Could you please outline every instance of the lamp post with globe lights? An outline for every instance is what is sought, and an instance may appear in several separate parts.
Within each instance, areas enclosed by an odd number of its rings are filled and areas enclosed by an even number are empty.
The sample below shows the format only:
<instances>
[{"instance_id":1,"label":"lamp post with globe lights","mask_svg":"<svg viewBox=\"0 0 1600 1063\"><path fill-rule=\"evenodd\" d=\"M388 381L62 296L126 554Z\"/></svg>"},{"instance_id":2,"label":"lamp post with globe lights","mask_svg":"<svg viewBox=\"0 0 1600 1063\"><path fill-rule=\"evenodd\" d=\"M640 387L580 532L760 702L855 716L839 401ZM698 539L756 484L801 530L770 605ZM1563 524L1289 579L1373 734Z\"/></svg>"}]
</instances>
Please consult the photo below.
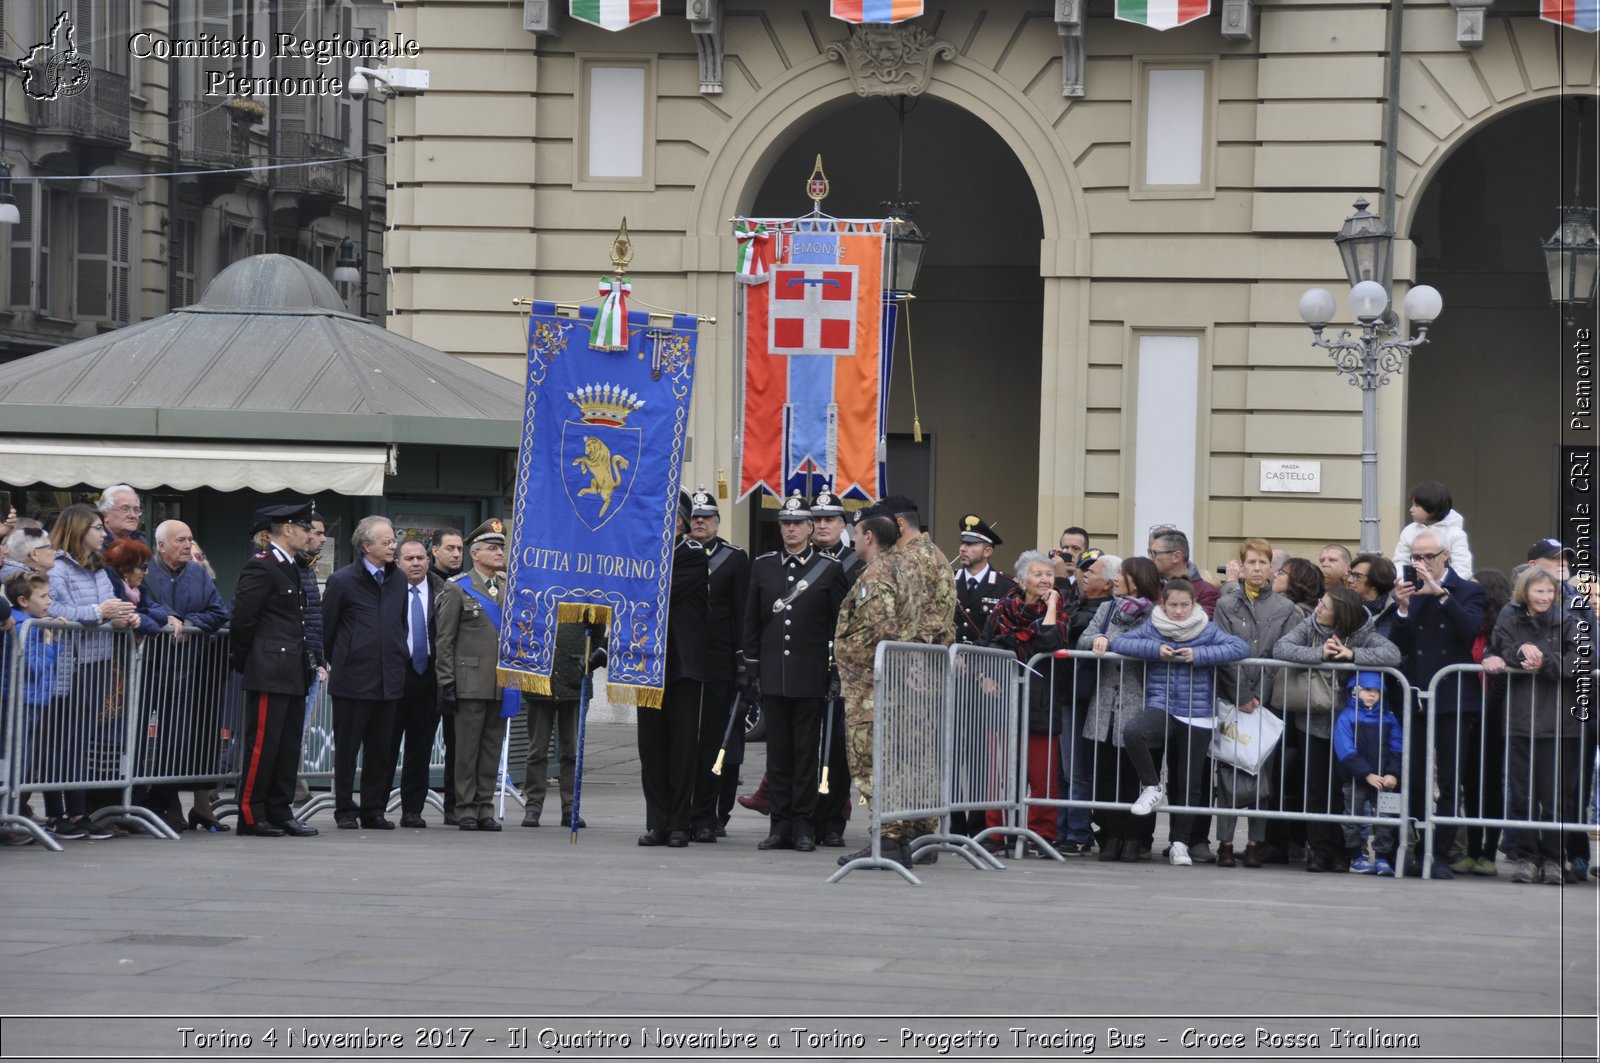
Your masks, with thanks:
<instances>
[{"instance_id":1,"label":"lamp post with globe lights","mask_svg":"<svg viewBox=\"0 0 1600 1063\"><path fill-rule=\"evenodd\" d=\"M1360 545L1362 552L1380 551L1378 504L1377 437L1377 390L1404 369L1412 349L1426 342L1428 329L1442 311L1442 298L1435 288L1423 284L1410 288L1404 300L1405 317L1418 331L1413 338L1400 338L1399 329L1385 318L1390 296L1378 279L1385 276L1384 260L1390 252L1391 233L1376 216L1368 213L1365 199L1356 200L1357 213L1349 218L1336 238L1351 286L1349 295L1350 307L1359 324L1359 332L1342 328L1335 340L1322 337L1338 306L1333 293L1323 288L1308 289L1299 300L1299 314L1314 334L1313 344L1327 352L1337 372L1362 391L1362 455Z\"/></svg>"}]
</instances>

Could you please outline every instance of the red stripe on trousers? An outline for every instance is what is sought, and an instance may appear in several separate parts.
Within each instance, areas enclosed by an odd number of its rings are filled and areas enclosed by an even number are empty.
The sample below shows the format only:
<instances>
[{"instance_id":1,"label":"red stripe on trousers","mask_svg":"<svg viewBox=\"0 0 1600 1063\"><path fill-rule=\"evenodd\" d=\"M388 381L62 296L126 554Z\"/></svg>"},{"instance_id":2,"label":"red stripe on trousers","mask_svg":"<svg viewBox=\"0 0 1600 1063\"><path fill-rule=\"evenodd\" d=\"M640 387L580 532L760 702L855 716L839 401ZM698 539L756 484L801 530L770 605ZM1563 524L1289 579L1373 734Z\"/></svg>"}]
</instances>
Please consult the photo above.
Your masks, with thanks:
<instances>
[{"instance_id":1,"label":"red stripe on trousers","mask_svg":"<svg viewBox=\"0 0 1600 1063\"><path fill-rule=\"evenodd\" d=\"M263 692L259 695L258 708L258 716L249 768L241 794L239 815L247 825L256 825L251 809L251 805L264 737L264 729L267 713L267 694Z\"/></svg>"}]
</instances>

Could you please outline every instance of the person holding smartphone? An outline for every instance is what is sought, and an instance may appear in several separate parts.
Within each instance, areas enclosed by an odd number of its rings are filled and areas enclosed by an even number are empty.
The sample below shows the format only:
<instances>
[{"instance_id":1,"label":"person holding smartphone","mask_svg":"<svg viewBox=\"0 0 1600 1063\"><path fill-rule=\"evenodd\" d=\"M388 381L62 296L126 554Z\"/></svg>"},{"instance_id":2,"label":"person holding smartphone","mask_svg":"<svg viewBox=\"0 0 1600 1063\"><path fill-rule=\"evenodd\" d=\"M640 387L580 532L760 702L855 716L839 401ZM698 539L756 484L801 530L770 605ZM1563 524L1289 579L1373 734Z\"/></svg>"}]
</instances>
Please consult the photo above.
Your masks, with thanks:
<instances>
[{"instance_id":1,"label":"person holding smartphone","mask_svg":"<svg viewBox=\"0 0 1600 1063\"><path fill-rule=\"evenodd\" d=\"M1412 729L1410 811L1415 819L1424 819L1433 790L1426 783L1428 741L1415 739L1426 734L1427 690L1435 675L1450 664L1473 664L1472 647L1481 630L1485 597L1483 589L1452 570L1450 550L1436 533L1426 528L1412 538L1408 571L1402 570L1393 591L1396 604L1395 640L1404 655L1402 669L1418 693L1412 717L1404 725ZM1458 675L1440 686L1433 708L1438 718L1435 740L1437 782L1441 813L1451 815L1457 804L1457 751L1464 727L1474 723L1481 706L1481 687L1474 675ZM1456 827L1436 827L1435 853L1447 853L1456 836ZM1436 857L1430 870L1432 878L1452 878L1452 873L1444 860ZM1421 874L1421 861L1408 862L1407 874Z\"/></svg>"}]
</instances>

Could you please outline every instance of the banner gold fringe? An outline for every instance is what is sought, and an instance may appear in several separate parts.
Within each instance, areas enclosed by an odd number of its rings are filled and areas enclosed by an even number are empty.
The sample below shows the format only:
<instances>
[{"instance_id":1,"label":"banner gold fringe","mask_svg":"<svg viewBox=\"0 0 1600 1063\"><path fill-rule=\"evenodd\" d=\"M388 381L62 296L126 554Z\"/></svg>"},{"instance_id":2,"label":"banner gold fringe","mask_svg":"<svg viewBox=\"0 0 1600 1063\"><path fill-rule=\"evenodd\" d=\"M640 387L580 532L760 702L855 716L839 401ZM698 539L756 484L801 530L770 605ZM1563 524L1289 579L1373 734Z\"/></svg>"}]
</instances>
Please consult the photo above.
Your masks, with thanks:
<instances>
[{"instance_id":1,"label":"banner gold fringe","mask_svg":"<svg viewBox=\"0 0 1600 1063\"><path fill-rule=\"evenodd\" d=\"M661 709L663 705L664 692L663 688L652 688L621 684L607 683L607 698L614 704L631 704L640 708Z\"/></svg>"},{"instance_id":2,"label":"banner gold fringe","mask_svg":"<svg viewBox=\"0 0 1600 1063\"><path fill-rule=\"evenodd\" d=\"M503 688L517 689L526 693L551 697L552 692L550 676L498 667L496 671L498 684Z\"/></svg>"},{"instance_id":3,"label":"banner gold fringe","mask_svg":"<svg viewBox=\"0 0 1600 1063\"><path fill-rule=\"evenodd\" d=\"M557 623L598 623L609 627L612 617L612 608L607 606L568 602L563 602L557 606Z\"/></svg>"}]
</instances>

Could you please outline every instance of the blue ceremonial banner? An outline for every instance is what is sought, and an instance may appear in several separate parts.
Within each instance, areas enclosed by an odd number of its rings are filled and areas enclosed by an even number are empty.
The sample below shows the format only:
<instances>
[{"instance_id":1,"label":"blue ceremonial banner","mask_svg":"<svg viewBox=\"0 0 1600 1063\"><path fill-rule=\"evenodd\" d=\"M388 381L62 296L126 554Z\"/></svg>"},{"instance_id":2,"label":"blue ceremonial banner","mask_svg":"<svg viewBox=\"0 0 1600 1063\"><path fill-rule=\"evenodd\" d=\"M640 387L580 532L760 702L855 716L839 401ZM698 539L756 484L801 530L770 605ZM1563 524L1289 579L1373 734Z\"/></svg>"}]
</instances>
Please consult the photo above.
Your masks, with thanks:
<instances>
[{"instance_id":1,"label":"blue ceremonial banner","mask_svg":"<svg viewBox=\"0 0 1600 1063\"><path fill-rule=\"evenodd\" d=\"M679 490L694 373L698 320L694 315L674 315L670 327L651 323L648 313L629 312L627 350L599 351L587 345L596 307L580 307L577 317L561 316L554 303L534 303L530 319L526 402L508 549L508 615L501 631L499 674L502 684L535 693L549 694L557 622L595 620L608 623L608 697L615 702L660 708L664 685L666 623Z\"/></svg>"}]
</instances>

